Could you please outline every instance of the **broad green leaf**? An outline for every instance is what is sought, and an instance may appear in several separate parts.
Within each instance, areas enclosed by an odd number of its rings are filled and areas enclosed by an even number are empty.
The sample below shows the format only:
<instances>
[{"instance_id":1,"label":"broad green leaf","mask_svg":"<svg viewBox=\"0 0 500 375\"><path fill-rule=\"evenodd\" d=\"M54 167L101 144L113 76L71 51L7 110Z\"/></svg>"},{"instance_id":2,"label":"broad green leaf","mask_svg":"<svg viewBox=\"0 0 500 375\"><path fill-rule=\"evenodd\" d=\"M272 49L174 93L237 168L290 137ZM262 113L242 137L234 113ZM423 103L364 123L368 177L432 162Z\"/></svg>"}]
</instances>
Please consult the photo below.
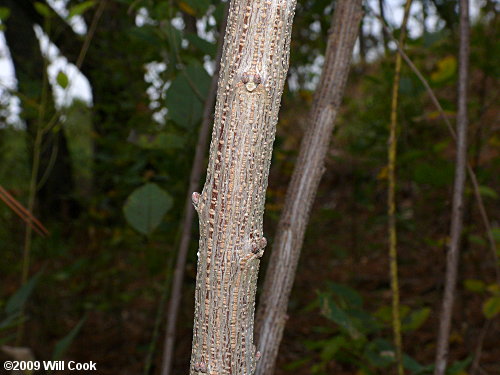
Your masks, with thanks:
<instances>
[{"instance_id":1,"label":"broad green leaf","mask_svg":"<svg viewBox=\"0 0 500 375\"><path fill-rule=\"evenodd\" d=\"M59 86L66 90L67 86L68 88L69 80L67 76L63 71L59 71L57 75L56 80Z\"/></svg>"},{"instance_id":2,"label":"broad green leaf","mask_svg":"<svg viewBox=\"0 0 500 375\"><path fill-rule=\"evenodd\" d=\"M495 295L500 295L500 285L497 283L494 283L490 284L486 287L487 291Z\"/></svg>"},{"instance_id":3,"label":"broad green leaf","mask_svg":"<svg viewBox=\"0 0 500 375\"><path fill-rule=\"evenodd\" d=\"M335 355L342 347L346 345L346 338L343 336L335 336L335 337L327 341L324 345L321 354L321 359L325 361L329 361L333 359Z\"/></svg>"},{"instance_id":4,"label":"broad green leaf","mask_svg":"<svg viewBox=\"0 0 500 375\"><path fill-rule=\"evenodd\" d=\"M493 198L494 199L498 199L498 195L496 191L491 188L487 186L482 185L480 186L479 187L479 193L485 197Z\"/></svg>"},{"instance_id":5,"label":"broad green leaf","mask_svg":"<svg viewBox=\"0 0 500 375\"><path fill-rule=\"evenodd\" d=\"M381 339L375 339L368 344L365 348L363 355L364 359L365 357L371 365L377 367L385 367L394 362L395 354L392 344L385 340Z\"/></svg>"},{"instance_id":6,"label":"broad green leaf","mask_svg":"<svg viewBox=\"0 0 500 375\"><path fill-rule=\"evenodd\" d=\"M491 319L500 313L500 296L492 296L488 300L487 299L483 305L483 312L485 316L487 319Z\"/></svg>"},{"instance_id":7,"label":"broad green leaf","mask_svg":"<svg viewBox=\"0 0 500 375\"><path fill-rule=\"evenodd\" d=\"M131 39L135 39L142 43L142 42L146 42L151 46L157 46L163 43L158 34L158 29L150 25L144 25L140 27L133 27L128 30L128 33Z\"/></svg>"},{"instance_id":8,"label":"broad green leaf","mask_svg":"<svg viewBox=\"0 0 500 375\"><path fill-rule=\"evenodd\" d=\"M156 149L168 151L173 150L177 150L182 149L185 145L185 138L181 136L174 134L163 132L158 134L143 134L137 135L136 139L131 142L142 148L149 149Z\"/></svg>"},{"instance_id":9,"label":"broad green leaf","mask_svg":"<svg viewBox=\"0 0 500 375\"><path fill-rule=\"evenodd\" d=\"M469 291L479 293L483 292L486 290L486 286L484 282L480 280L474 279L466 279L464 282L464 287Z\"/></svg>"},{"instance_id":10,"label":"broad green leaf","mask_svg":"<svg viewBox=\"0 0 500 375\"><path fill-rule=\"evenodd\" d=\"M51 9L46 5L40 2L35 2L34 5L35 8L38 13L43 16L47 18L51 16Z\"/></svg>"},{"instance_id":11,"label":"broad green leaf","mask_svg":"<svg viewBox=\"0 0 500 375\"><path fill-rule=\"evenodd\" d=\"M21 316L21 312L17 312L8 316L0 322L0 337L5 336L5 331L13 328L20 324L24 319L25 321L25 317ZM1 338L0 341L1 343Z\"/></svg>"},{"instance_id":12,"label":"broad green leaf","mask_svg":"<svg viewBox=\"0 0 500 375\"><path fill-rule=\"evenodd\" d=\"M202 118L203 102L206 97L210 83L210 77L202 66L198 64L191 64L184 71L180 73L167 90L165 97L169 117L180 126L190 129Z\"/></svg>"},{"instance_id":13,"label":"broad green leaf","mask_svg":"<svg viewBox=\"0 0 500 375\"><path fill-rule=\"evenodd\" d=\"M494 236L495 241L500 242L500 227L494 227L496 228L492 228L491 233L492 231L493 238Z\"/></svg>"},{"instance_id":14,"label":"broad green leaf","mask_svg":"<svg viewBox=\"0 0 500 375\"><path fill-rule=\"evenodd\" d=\"M22 309L29 297L33 291L41 276L43 272L40 272L35 275L29 280L13 295L9 298L6 304L5 311L6 314L9 315L17 313Z\"/></svg>"},{"instance_id":15,"label":"broad green leaf","mask_svg":"<svg viewBox=\"0 0 500 375\"><path fill-rule=\"evenodd\" d=\"M88 0L73 6L69 9L68 19L70 19L75 16L83 14L86 11L92 7L96 4L96 1L92 0Z\"/></svg>"},{"instance_id":16,"label":"broad green leaf","mask_svg":"<svg viewBox=\"0 0 500 375\"><path fill-rule=\"evenodd\" d=\"M170 195L154 183L147 183L134 191L128 198L124 206L124 213L128 222L134 229L143 234L148 235L152 233L160 223L167 211L171 208L173 201Z\"/></svg>"},{"instance_id":17,"label":"broad green leaf","mask_svg":"<svg viewBox=\"0 0 500 375\"><path fill-rule=\"evenodd\" d=\"M10 9L6 7L0 7L0 20L5 21L10 15Z\"/></svg>"},{"instance_id":18,"label":"broad green leaf","mask_svg":"<svg viewBox=\"0 0 500 375\"><path fill-rule=\"evenodd\" d=\"M430 315L431 309L426 307L421 309L414 311L405 318L402 323L402 331L412 331L416 330L422 326Z\"/></svg>"},{"instance_id":19,"label":"broad green leaf","mask_svg":"<svg viewBox=\"0 0 500 375\"><path fill-rule=\"evenodd\" d=\"M481 245L483 246L487 244L486 240L479 236L472 234L468 235L469 242L479 245Z\"/></svg>"},{"instance_id":20,"label":"broad green leaf","mask_svg":"<svg viewBox=\"0 0 500 375\"><path fill-rule=\"evenodd\" d=\"M353 289L341 284L333 283L329 283L329 288L349 306L356 307L361 307L363 303L362 297Z\"/></svg>"},{"instance_id":21,"label":"broad green leaf","mask_svg":"<svg viewBox=\"0 0 500 375\"><path fill-rule=\"evenodd\" d=\"M344 330L355 340L362 338L363 336L355 327L355 326L349 315L336 304L330 296L324 294L320 295L321 303L321 311L324 316L329 319L336 323L340 328Z\"/></svg>"},{"instance_id":22,"label":"broad green leaf","mask_svg":"<svg viewBox=\"0 0 500 375\"><path fill-rule=\"evenodd\" d=\"M210 1L208 0L185 0L181 2L180 1L179 6L181 10L190 15L195 16L200 16L204 15L207 11L209 6L210 6Z\"/></svg>"},{"instance_id":23,"label":"broad green leaf","mask_svg":"<svg viewBox=\"0 0 500 375\"><path fill-rule=\"evenodd\" d=\"M204 53L211 56L214 56L216 51L216 45L205 40L201 38L197 35L192 33L188 33L186 36L187 39L190 43L192 45Z\"/></svg>"},{"instance_id":24,"label":"broad green leaf","mask_svg":"<svg viewBox=\"0 0 500 375\"><path fill-rule=\"evenodd\" d=\"M466 374L465 369L470 365L472 361L472 357L470 356L465 359L461 361L457 361L451 364L450 365L446 373L448 375L457 375Z\"/></svg>"},{"instance_id":25,"label":"broad green leaf","mask_svg":"<svg viewBox=\"0 0 500 375\"><path fill-rule=\"evenodd\" d=\"M86 316L79 321L67 335L56 343L52 357L52 360L59 360L64 354L76 337L81 329L86 320Z\"/></svg>"},{"instance_id":26,"label":"broad green leaf","mask_svg":"<svg viewBox=\"0 0 500 375\"><path fill-rule=\"evenodd\" d=\"M436 83L441 83L446 81L454 76L457 69L457 59L453 56L448 56L438 61L437 66L437 70L431 74L431 80Z\"/></svg>"},{"instance_id":27,"label":"broad green leaf","mask_svg":"<svg viewBox=\"0 0 500 375\"><path fill-rule=\"evenodd\" d=\"M309 357L305 357L307 358L302 358L294 361L290 363L284 365L283 369L287 371L292 371L296 370L305 365L312 360L311 359L310 357Z\"/></svg>"}]
</instances>

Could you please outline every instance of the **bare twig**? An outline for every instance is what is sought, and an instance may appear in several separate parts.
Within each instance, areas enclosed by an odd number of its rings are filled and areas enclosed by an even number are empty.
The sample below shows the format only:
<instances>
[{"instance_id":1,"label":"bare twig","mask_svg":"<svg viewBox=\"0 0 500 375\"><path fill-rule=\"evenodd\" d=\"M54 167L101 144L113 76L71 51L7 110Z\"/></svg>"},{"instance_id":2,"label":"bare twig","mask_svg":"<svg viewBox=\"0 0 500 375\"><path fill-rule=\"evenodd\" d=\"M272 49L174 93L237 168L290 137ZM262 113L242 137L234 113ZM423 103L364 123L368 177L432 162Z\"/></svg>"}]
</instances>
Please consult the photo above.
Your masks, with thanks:
<instances>
[{"instance_id":1,"label":"bare twig","mask_svg":"<svg viewBox=\"0 0 500 375\"><path fill-rule=\"evenodd\" d=\"M459 56L458 91L457 130L456 162L455 167L455 180L453 194L449 249L447 255L445 285L440 321L434 375L444 375L446 371L449 347L449 339L457 278L463 220L463 205L467 159L467 130L468 124L467 101L467 90L469 62L469 0L460 0L460 33Z\"/></svg>"},{"instance_id":2,"label":"bare twig","mask_svg":"<svg viewBox=\"0 0 500 375\"><path fill-rule=\"evenodd\" d=\"M38 234L43 237L49 235L49 232L40 221L17 200L4 188L0 184L0 199L17 215L24 221L29 225L33 227L31 228Z\"/></svg>"},{"instance_id":3,"label":"bare twig","mask_svg":"<svg viewBox=\"0 0 500 375\"><path fill-rule=\"evenodd\" d=\"M85 59L87 52L96 30L98 24L108 0L100 0L99 6L94 14L91 24L76 62L76 67L80 70Z\"/></svg>"},{"instance_id":4,"label":"bare twig","mask_svg":"<svg viewBox=\"0 0 500 375\"><path fill-rule=\"evenodd\" d=\"M204 159L206 152L210 127L212 120L212 114L216 98L218 78L219 74L224 32L226 25L228 6L226 6L225 14L220 27L220 35L217 52L215 59L216 64L211 83L209 94L205 102L203 118L199 131L195 154L190 175L188 193L186 197L184 209L184 216L182 222L182 231L179 249L178 248L177 258L171 290L171 294L168 307L166 333L165 337L162 364L162 375L170 375L171 371L173 359L177 320L181 298L186 260L190 242L192 225L194 214L194 209L192 203L192 193L198 189L203 171Z\"/></svg>"},{"instance_id":5,"label":"bare twig","mask_svg":"<svg viewBox=\"0 0 500 375\"><path fill-rule=\"evenodd\" d=\"M396 169L397 147L397 117L398 97L401 73L402 58L400 54L396 54L395 72L392 90L392 96L389 135L388 148L388 223L389 249L390 276L392 296L392 321L397 371L398 375L403 375L404 371L402 359L402 337L401 333L400 304L398 272L397 247L396 212ZM399 40L399 44L403 49L406 36L406 27L410 12L412 0L407 0L405 5ZM380 8L383 9L382 3Z\"/></svg>"}]
</instances>

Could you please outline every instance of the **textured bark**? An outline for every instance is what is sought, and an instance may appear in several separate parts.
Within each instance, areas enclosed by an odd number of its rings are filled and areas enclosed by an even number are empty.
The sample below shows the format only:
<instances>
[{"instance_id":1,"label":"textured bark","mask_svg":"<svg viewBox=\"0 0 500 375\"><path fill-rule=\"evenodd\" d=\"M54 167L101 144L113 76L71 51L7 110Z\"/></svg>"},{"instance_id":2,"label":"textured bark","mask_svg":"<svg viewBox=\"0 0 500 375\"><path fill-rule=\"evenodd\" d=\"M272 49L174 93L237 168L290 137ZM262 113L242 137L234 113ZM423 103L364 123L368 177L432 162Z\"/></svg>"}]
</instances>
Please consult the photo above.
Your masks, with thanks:
<instances>
[{"instance_id":1,"label":"textured bark","mask_svg":"<svg viewBox=\"0 0 500 375\"><path fill-rule=\"evenodd\" d=\"M207 178L201 195L193 192L193 202L199 215L200 237L195 302L194 333L190 368L190 374L253 374L258 356L253 341L254 302L259 264L266 242L262 232L263 215L268 176L278 112L288 67L291 29L296 2L292 0L231 0L224 43Z\"/></svg>"},{"instance_id":2,"label":"textured bark","mask_svg":"<svg viewBox=\"0 0 500 375\"><path fill-rule=\"evenodd\" d=\"M185 202L184 213L182 224L182 232L171 289L171 294L168 309L161 375L170 375L172 371L172 367L174 355L174 348L176 333L177 320L182 294L182 287L186 262L191 236L194 211L191 200L191 192L199 187L204 165L210 127L213 119L213 111L216 99L218 77L220 69L220 62L222 54L222 40L220 40L218 46L216 57L215 56L216 65L213 77L211 82L209 94L204 105L203 119L199 130L197 143L189 181L188 195ZM228 7L226 6L225 16L220 26L221 34L225 31Z\"/></svg>"},{"instance_id":3,"label":"textured bark","mask_svg":"<svg viewBox=\"0 0 500 375\"><path fill-rule=\"evenodd\" d=\"M338 0L333 19L333 29L330 33L325 58L325 63L319 86L315 94L313 107L309 116L311 123L305 135L288 190L284 208L280 220L264 284L263 292L257 313L256 330L259 351L264 354L258 364L256 374L272 374L285 324L288 301L293 283L311 207L324 169L324 162L334 124L341 102L348 75L353 49L358 34L362 11L362 0Z\"/></svg>"},{"instance_id":4,"label":"textured bark","mask_svg":"<svg viewBox=\"0 0 500 375\"><path fill-rule=\"evenodd\" d=\"M447 367L450 333L457 278L460 249L460 245L463 223L464 192L467 162L467 133L468 123L467 100L467 89L469 70L470 33L469 14L469 0L460 0L460 32L458 86L458 104L457 116L455 177L452 206L449 249L447 254L445 287L439 328L434 375L444 375Z\"/></svg>"}]
</instances>

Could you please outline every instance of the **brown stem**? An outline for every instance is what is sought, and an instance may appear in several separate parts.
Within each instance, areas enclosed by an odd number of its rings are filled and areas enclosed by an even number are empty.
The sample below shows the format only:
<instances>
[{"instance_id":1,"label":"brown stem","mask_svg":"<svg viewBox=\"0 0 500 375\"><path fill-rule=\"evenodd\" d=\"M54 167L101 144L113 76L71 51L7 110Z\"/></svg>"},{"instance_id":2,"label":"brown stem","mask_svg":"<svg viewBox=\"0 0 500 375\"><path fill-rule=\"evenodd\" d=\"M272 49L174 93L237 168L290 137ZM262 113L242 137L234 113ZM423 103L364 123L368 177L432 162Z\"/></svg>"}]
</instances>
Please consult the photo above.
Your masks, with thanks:
<instances>
[{"instance_id":1,"label":"brown stem","mask_svg":"<svg viewBox=\"0 0 500 375\"><path fill-rule=\"evenodd\" d=\"M310 123L304 136L287 194L284 208L280 218L271 256L257 313L256 328L258 347L263 356L257 364L256 375L271 375L273 371L284 329L289 296L292 288L296 270L311 209L324 168L324 163L336 117L340 106L349 72L353 48L359 31L359 25L362 14L362 0L340 0L337 4L332 22L332 29L329 34L324 67L314 99L313 106L309 115Z\"/></svg>"}]
</instances>

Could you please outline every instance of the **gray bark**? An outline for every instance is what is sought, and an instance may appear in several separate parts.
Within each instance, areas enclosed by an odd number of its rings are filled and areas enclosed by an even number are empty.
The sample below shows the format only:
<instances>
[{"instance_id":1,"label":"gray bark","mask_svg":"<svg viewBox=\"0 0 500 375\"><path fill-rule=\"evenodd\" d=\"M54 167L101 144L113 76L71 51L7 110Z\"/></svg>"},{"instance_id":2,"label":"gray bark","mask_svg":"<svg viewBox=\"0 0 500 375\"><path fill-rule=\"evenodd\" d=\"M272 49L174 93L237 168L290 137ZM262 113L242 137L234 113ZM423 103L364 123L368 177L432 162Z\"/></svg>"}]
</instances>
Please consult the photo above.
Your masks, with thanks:
<instances>
[{"instance_id":1,"label":"gray bark","mask_svg":"<svg viewBox=\"0 0 500 375\"><path fill-rule=\"evenodd\" d=\"M220 62L222 54L222 41L219 42L215 59L216 63L216 67L211 82L209 94L205 102L204 108L203 119L199 131L197 143L189 181L188 195L186 198L184 209L184 216L182 222L182 232L174 273L168 309L161 375L171 375L174 355L174 346L176 334L177 320L182 294L182 286L184 278L184 273L189 246L191 238L191 232L194 215L194 210L191 200L191 192L198 188L200 183L204 162L204 158L208 144L208 139L210 127L213 117L213 111L215 103L217 90L217 84L220 67ZM225 31L228 6L226 7L225 15L220 28L221 33Z\"/></svg>"},{"instance_id":2,"label":"gray bark","mask_svg":"<svg viewBox=\"0 0 500 375\"><path fill-rule=\"evenodd\" d=\"M349 71L352 53L359 29L359 25L362 15L362 0L338 0L333 19L333 28L330 32L325 57L325 64L309 117L310 125L306 132L287 193L285 204L280 220L266 276L257 314L256 329L259 351L264 354L258 364L256 374L261 375L273 373L276 359L285 324L288 301L292 287L311 208L324 168L324 163L335 121L341 102Z\"/></svg>"},{"instance_id":3,"label":"gray bark","mask_svg":"<svg viewBox=\"0 0 500 375\"><path fill-rule=\"evenodd\" d=\"M201 194L193 193L193 203L199 215L200 235L195 301L195 319L190 374L234 375L253 374L258 356L253 341L254 306L258 267L266 244L262 226L266 190L278 112L288 67L291 29L296 0L233 0L230 5L221 64L207 178Z\"/></svg>"},{"instance_id":4,"label":"gray bark","mask_svg":"<svg viewBox=\"0 0 500 375\"><path fill-rule=\"evenodd\" d=\"M445 289L443 298L438 337L435 367L434 375L444 375L447 367L449 344L453 307L455 296L460 249L460 245L463 223L464 192L467 162L467 132L468 124L467 101L467 88L468 80L470 39L469 4L469 0L460 0L460 33L459 58L457 114L455 178L454 185L451 217L450 240L446 263Z\"/></svg>"}]
</instances>

